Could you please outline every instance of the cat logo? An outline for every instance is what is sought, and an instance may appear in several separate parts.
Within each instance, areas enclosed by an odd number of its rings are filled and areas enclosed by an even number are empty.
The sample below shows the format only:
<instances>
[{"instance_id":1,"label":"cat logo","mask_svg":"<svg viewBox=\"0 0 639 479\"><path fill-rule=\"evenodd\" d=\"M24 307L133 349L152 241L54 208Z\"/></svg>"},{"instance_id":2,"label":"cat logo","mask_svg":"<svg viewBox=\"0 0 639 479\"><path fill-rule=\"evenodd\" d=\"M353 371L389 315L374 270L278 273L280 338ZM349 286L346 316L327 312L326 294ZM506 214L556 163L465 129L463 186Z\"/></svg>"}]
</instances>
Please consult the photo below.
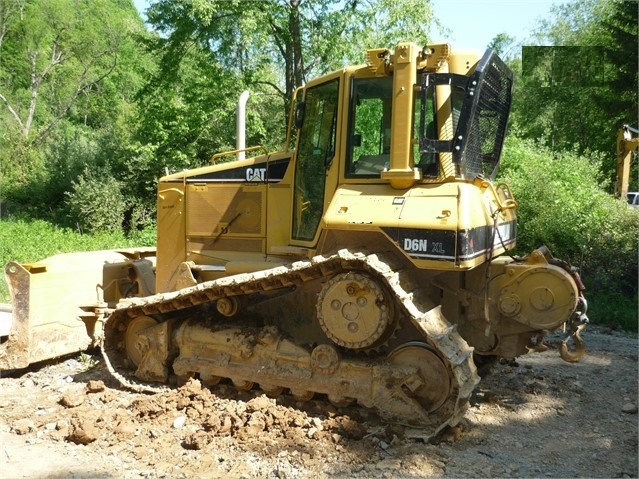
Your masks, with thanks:
<instances>
[{"instance_id":1,"label":"cat logo","mask_svg":"<svg viewBox=\"0 0 639 479\"><path fill-rule=\"evenodd\" d=\"M265 181L266 177L266 168L246 168L246 181L251 182L260 182Z\"/></svg>"},{"instance_id":2,"label":"cat logo","mask_svg":"<svg viewBox=\"0 0 639 479\"><path fill-rule=\"evenodd\" d=\"M404 240L403 249L408 252L408 251L423 252L427 252L428 248L428 239L415 239L405 238Z\"/></svg>"}]
</instances>

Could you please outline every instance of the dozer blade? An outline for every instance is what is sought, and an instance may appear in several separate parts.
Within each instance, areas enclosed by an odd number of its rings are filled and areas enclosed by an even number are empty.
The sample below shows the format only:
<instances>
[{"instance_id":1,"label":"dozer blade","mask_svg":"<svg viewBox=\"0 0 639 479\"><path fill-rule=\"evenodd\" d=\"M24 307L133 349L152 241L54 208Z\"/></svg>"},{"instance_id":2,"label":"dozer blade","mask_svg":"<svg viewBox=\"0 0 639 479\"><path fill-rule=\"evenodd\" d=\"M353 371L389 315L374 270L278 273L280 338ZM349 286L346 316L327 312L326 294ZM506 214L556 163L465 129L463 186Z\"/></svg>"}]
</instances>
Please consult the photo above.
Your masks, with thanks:
<instances>
[{"instance_id":1,"label":"dozer blade","mask_svg":"<svg viewBox=\"0 0 639 479\"><path fill-rule=\"evenodd\" d=\"M7 311L3 315L4 320L0 338L0 371L24 368L33 363L82 351L96 345L101 333L103 316L111 306L109 298L117 299L123 295L122 287L130 283L132 259L155 253L150 250L123 250L119 251L102 251L61 254L30 264L8 263L4 271L11 295L11 317L10 326L7 331Z\"/></svg>"}]
</instances>

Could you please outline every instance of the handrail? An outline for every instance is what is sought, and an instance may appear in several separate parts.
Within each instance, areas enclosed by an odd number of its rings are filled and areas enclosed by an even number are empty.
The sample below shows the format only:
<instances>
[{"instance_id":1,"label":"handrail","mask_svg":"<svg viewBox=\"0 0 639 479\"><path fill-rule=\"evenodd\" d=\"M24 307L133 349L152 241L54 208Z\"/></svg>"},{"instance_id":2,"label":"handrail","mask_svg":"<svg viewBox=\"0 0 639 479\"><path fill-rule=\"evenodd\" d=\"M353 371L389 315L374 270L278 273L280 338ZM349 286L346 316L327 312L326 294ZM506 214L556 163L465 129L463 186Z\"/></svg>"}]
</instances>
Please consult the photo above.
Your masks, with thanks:
<instances>
[{"instance_id":1,"label":"handrail","mask_svg":"<svg viewBox=\"0 0 639 479\"><path fill-rule=\"evenodd\" d=\"M262 150L266 154L268 154L268 150L262 145L255 146L241 149L240 149L223 152L212 155L211 160L210 159L212 165L216 165L215 160L222 157L231 155L235 155L241 152L246 152L258 150Z\"/></svg>"},{"instance_id":2,"label":"handrail","mask_svg":"<svg viewBox=\"0 0 639 479\"><path fill-rule=\"evenodd\" d=\"M513 199L513 195L511 190L508 184L504 182L498 183L496 187L489 181L484 180L481 183L480 187L490 189L496 202L498 206L498 210L501 211L518 208L517 202ZM507 197L506 201L502 203L496 190L499 189L506 190L505 195Z\"/></svg>"}]
</instances>

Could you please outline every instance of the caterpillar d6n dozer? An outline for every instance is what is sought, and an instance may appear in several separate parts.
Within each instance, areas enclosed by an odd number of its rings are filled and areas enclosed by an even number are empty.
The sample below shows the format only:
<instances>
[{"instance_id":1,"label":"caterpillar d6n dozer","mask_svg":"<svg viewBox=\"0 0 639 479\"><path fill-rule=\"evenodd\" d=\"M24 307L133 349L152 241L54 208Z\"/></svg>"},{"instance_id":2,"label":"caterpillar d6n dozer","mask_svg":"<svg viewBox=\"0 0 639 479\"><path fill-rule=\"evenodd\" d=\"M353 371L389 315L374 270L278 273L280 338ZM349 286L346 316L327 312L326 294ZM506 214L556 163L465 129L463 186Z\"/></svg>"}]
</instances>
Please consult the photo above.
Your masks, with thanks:
<instances>
[{"instance_id":1,"label":"caterpillar d6n dozer","mask_svg":"<svg viewBox=\"0 0 639 479\"><path fill-rule=\"evenodd\" d=\"M140 250L64 256L35 265L8 264L6 272L13 296L14 324L0 351L2 368L25 365L42 357L30 354L67 332L61 327L56 334L38 334L39 323L64 324L67 330L82 331L81 347L100 343L109 367L124 384L144 389L148 383L179 383L193 377L211 386L224 379L241 389L258 387L270 394L290 394L302 400L317 395L338 405L354 402L376 409L382 419L436 431L459 420L479 379L476 366L497 358L511 358L544 348L543 335L565 325L569 329L560 351L564 359L576 362L585 352L579 334L587 321L583 287L575 270L542 247L521 258L503 254L516 245L516 202L507 184L495 182L511 102L512 72L490 49L484 56L454 52L445 43L425 47L403 42L392 52L385 49L368 50L366 65L348 67L310 82L295 93L284 150L168 175L159 180L157 203L157 253ZM86 270L94 257L92 276L84 278L69 265Z\"/></svg>"}]
</instances>

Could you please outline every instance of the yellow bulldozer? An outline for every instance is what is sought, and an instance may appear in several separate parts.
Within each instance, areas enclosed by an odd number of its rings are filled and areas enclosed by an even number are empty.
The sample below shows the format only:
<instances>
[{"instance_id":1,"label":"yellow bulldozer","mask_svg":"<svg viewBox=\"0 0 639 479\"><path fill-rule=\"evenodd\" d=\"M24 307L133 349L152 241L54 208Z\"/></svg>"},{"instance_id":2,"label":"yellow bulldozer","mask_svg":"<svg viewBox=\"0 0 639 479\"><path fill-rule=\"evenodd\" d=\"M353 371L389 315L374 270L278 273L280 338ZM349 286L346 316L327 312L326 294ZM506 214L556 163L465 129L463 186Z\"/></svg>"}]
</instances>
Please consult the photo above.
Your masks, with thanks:
<instances>
[{"instance_id":1,"label":"yellow bulldozer","mask_svg":"<svg viewBox=\"0 0 639 479\"><path fill-rule=\"evenodd\" d=\"M302 401L317 395L337 405L356 403L375 410L383 420L420 427L433 433L460 420L478 380L477 365L545 349L544 335L561 327L568 329L559 351L566 361L579 361L585 350L580 334L587 321L583 286L576 271L542 247L521 258L509 254L517 240L516 200L507 184L495 182L509 114L513 82L511 70L489 49L484 55L454 50L447 44L420 46L402 42L393 49L368 49L365 62L315 79L296 91L283 150L221 163L215 155L211 165L167 175L159 180L157 196L157 248L65 254L31 264L8 263L6 273L12 296L12 326L0 345L0 370L14 369L93 346L101 346L108 367L124 385L145 390L151 383L180 384L192 377L211 387L223 379L241 389L260 388L270 395L289 394ZM253 148L224 153L239 155Z\"/></svg>"}]
</instances>

